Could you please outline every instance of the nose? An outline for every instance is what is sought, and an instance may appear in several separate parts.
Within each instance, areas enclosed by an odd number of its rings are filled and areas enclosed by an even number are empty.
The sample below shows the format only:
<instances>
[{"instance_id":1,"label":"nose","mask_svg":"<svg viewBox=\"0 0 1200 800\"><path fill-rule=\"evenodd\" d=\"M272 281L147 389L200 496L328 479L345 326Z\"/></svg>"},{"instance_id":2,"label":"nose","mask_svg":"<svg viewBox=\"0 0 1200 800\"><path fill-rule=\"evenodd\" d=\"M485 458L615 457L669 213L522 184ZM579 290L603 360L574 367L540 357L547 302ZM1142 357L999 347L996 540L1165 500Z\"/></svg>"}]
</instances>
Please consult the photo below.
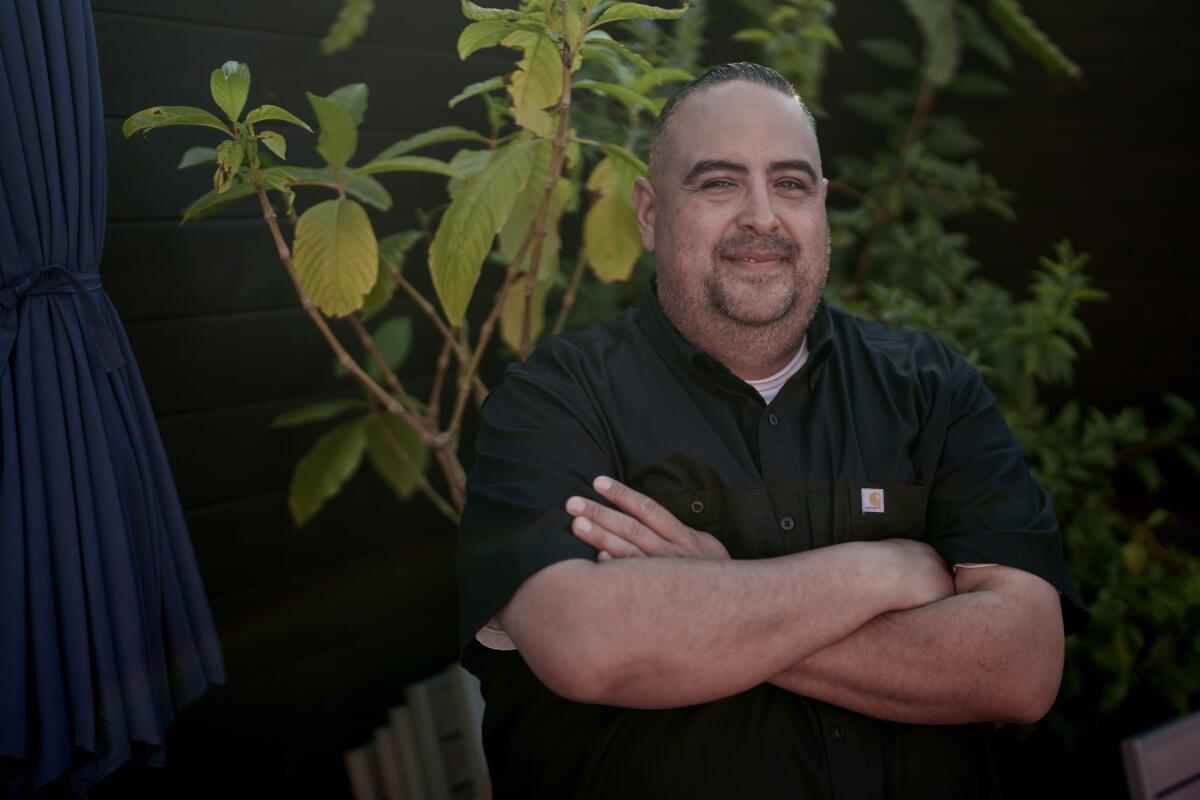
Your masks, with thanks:
<instances>
[{"instance_id":1,"label":"nose","mask_svg":"<svg viewBox=\"0 0 1200 800\"><path fill-rule=\"evenodd\" d=\"M765 183L753 182L747 187L737 222L742 229L762 235L776 231L779 226L779 220L774 209L773 200L768 187Z\"/></svg>"}]
</instances>

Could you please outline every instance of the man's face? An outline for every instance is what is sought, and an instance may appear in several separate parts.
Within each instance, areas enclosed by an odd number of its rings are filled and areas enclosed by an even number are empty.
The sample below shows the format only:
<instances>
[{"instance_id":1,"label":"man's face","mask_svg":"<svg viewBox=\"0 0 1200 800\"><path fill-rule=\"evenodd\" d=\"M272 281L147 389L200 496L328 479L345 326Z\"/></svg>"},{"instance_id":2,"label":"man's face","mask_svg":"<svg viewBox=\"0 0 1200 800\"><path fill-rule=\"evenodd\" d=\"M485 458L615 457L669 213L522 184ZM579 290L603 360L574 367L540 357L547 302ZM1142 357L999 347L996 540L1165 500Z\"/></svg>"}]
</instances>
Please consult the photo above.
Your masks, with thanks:
<instances>
[{"instance_id":1,"label":"man's face","mask_svg":"<svg viewBox=\"0 0 1200 800\"><path fill-rule=\"evenodd\" d=\"M792 353L812 316L828 270L828 228L825 207L827 181L823 180L817 138L800 105L778 90L736 80L705 89L683 100L668 126L651 182L639 181L634 191L643 245L656 255L660 301L669 318L693 344L702 345L705 331L759 330L792 331ZM780 354L765 353L768 360Z\"/></svg>"}]
</instances>

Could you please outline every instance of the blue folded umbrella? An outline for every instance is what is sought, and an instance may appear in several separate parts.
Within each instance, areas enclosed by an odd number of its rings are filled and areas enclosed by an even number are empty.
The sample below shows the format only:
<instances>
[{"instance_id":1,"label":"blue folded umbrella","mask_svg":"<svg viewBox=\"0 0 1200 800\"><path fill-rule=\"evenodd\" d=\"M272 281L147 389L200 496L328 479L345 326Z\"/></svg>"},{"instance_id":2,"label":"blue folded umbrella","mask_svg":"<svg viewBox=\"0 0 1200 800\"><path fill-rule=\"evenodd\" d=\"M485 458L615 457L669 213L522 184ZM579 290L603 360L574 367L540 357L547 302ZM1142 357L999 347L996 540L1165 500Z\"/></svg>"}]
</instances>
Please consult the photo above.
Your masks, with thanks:
<instances>
[{"instance_id":1,"label":"blue folded umbrella","mask_svg":"<svg viewBox=\"0 0 1200 800\"><path fill-rule=\"evenodd\" d=\"M0 0L0 797L21 797L56 779L80 793L133 756L161 764L165 729L179 708L225 678L218 639L165 454L134 358L114 307L101 287L98 271L107 206L104 125L93 22L87 0Z\"/></svg>"}]
</instances>

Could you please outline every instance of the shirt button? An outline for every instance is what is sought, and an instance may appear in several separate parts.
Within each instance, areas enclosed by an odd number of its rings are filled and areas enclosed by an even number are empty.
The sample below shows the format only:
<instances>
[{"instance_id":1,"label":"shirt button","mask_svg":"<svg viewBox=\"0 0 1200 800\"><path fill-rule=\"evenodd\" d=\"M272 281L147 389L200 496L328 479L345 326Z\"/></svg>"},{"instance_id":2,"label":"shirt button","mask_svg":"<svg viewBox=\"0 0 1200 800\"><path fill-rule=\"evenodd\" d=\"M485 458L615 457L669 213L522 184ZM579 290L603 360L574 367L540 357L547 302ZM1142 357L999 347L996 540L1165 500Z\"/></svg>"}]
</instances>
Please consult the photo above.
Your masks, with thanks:
<instances>
[{"instance_id":1,"label":"shirt button","mask_svg":"<svg viewBox=\"0 0 1200 800\"><path fill-rule=\"evenodd\" d=\"M845 730L839 726L835 726L833 730L835 738L842 741L845 737Z\"/></svg>"},{"instance_id":2,"label":"shirt button","mask_svg":"<svg viewBox=\"0 0 1200 800\"><path fill-rule=\"evenodd\" d=\"M693 514L699 514L703 512L705 507L704 503L699 500L694 500L690 505L690 509Z\"/></svg>"},{"instance_id":3,"label":"shirt button","mask_svg":"<svg viewBox=\"0 0 1200 800\"><path fill-rule=\"evenodd\" d=\"M780 521L780 526L783 531L788 532L794 529L795 525L793 518L789 516L785 516Z\"/></svg>"},{"instance_id":4,"label":"shirt button","mask_svg":"<svg viewBox=\"0 0 1200 800\"><path fill-rule=\"evenodd\" d=\"M768 420L769 424L773 427L778 427L779 423L779 418L773 413L768 416Z\"/></svg>"}]
</instances>

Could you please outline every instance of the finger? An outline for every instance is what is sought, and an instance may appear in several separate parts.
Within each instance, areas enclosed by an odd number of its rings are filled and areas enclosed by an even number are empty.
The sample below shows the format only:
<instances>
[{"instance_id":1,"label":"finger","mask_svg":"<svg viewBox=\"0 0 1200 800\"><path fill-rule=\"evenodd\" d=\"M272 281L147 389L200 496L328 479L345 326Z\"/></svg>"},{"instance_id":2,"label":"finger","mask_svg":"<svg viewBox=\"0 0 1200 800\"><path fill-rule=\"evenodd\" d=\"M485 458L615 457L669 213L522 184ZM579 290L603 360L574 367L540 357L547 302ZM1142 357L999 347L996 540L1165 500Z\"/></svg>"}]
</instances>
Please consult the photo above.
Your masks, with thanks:
<instances>
[{"instance_id":1,"label":"finger","mask_svg":"<svg viewBox=\"0 0 1200 800\"><path fill-rule=\"evenodd\" d=\"M613 560L613 556L605 550L601 550L598 554L597 561L602 562Z\"/></svg>"},{"instance_id":2,"label":"finger","mask_svg":"<svg viewBox=\"0 0 1200 800\"><path fill-rule=\"evenodd\" d=\"M592 484L598 493L668 542L679 543L683 532L683 524L665 508L651 498L607 476L598 476Z\"/></svg>"},{"instance_id":3,"label":"finger","mask_svg":"<svg viewBox=\"0 0 1200 800\"><path fill-rule=\"evenodd\" d=\"M576 537L600 551L609 553L612 558L643 557L647 556L644 552L630 542L583 517L577 517L572 521L571 528L572 532Z\"/></svg>"},{"instance_id":4,"label":"finger","mask_svg":"<svg viewBox=\"0 0 1200 800\"><path fill-rule=\"evenodd\" d=\"M580 497L571 497L567 504L567 510L578 518L587 518L605 530L622 538L639 549L646 555L668 555L668 549L671 543L656 532L645 526L626 513Z\"/></svg>"}]
</instances>

